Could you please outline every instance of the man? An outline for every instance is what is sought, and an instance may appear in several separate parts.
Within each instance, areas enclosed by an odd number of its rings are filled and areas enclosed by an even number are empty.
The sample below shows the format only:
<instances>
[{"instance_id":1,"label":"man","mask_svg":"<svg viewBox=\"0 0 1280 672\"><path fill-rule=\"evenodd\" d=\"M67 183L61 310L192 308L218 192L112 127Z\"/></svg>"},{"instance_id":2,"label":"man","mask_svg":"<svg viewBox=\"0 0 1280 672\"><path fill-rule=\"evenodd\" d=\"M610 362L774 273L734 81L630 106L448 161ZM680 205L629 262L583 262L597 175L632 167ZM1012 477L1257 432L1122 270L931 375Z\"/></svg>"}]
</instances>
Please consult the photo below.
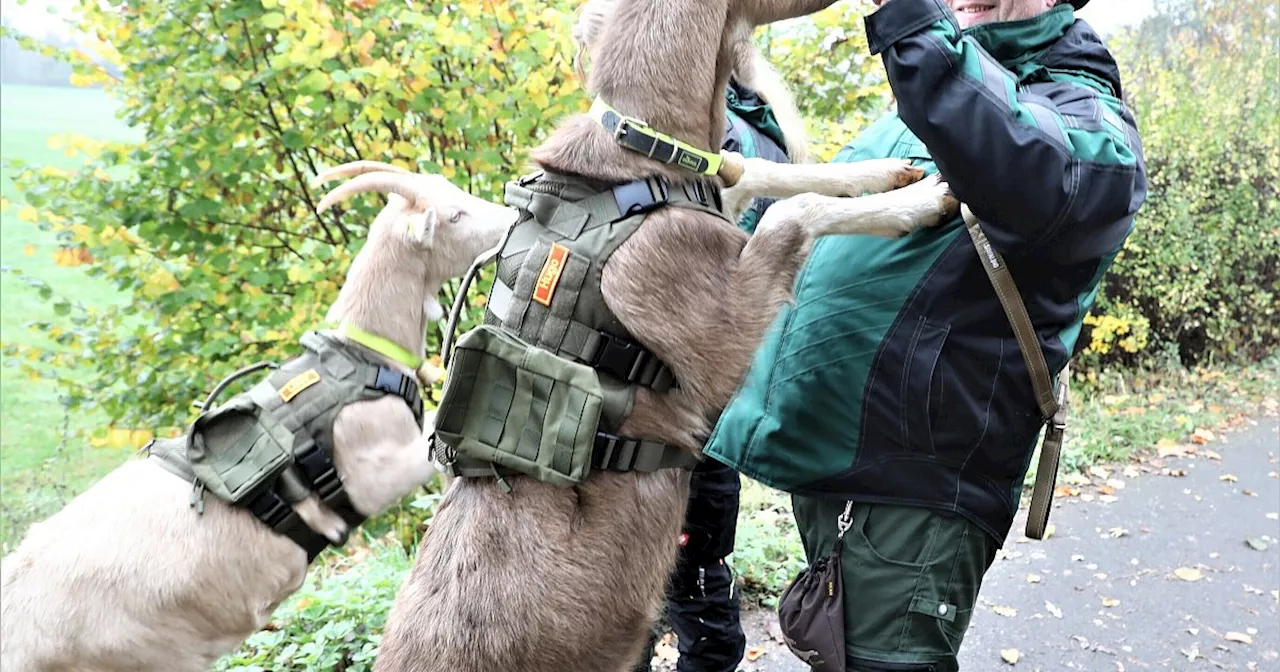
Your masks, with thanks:
<instances>
[{"instance_id":1,"label":"man","mask_svg":"<svg viewBox=\"0 0 1280 672\"><path fill-rule=\"evenodd\" d=\"M833 236L819 240L795 284L796 296L766 335L748 375L718 423L706 453L750 477L792 494L796 519L810 561L833 550L840 516L852 501L842 552L847 663L850 671L958 671L957 655L986 570L1008 534L1042 423L1028 370L1010 324L959 216L952 221L894 240L865 236ZM1073 15L1088 0L876 0L878 8L864 20L872 54L881 54L898 106L838 153L837 162L901 156L946 179L960 200L970 206L1019 288L1052 374L1065 366L1102 278L1130 232L1148 185L1135 120L1123 101L1117 65L1092 29Z\"/></svg>"},{"instance_id":2,"label":"man","mask_svg":"<svg viewBox=\"0 0 1280 672\"><path fill-rule=\"evenodd\" d=\"M740 477L736 471L714 460L705 460L693 471L685 522L676 566L670 579L665 615L677 637L679 672L733 672L745 653L746 639L740 623L739 600L733 572L724 559L733 552L739 507ZM774 89L783 85L781 79L757 53L753 65L760 92L733 76L726 91L726 123L722 149L787 164L797 152L803 152L804 128L785 124L775 113L776 108L783 118L797 124L800 119L787 92ZM616 0L590 0L581 6L572 34L580 49L576 60L580 76L586 76L581 57L602 30ZM738 225L750 234L773 199L756 199L740 217ZM655 622L647 650L643 651L632 672L648 672L661 627Z\"/></svg>"}]
</instances>

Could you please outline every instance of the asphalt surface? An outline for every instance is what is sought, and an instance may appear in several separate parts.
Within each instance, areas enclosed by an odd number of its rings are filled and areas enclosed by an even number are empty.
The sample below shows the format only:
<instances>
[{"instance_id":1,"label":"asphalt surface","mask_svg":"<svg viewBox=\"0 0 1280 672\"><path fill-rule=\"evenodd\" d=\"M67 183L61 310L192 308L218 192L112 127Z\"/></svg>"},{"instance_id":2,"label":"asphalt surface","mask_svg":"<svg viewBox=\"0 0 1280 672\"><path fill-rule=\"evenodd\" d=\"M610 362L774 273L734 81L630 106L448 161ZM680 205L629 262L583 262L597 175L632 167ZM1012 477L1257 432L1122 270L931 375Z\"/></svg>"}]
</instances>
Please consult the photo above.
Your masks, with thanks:
<instances>
[{"instance_id":1,"label":"asphalt surface","mask_svg":"<svg viewBox=\"0 0 1280 672\"><path fill-rule=\"evenodd\" d=\"M1091 474L1091 484L1077 483L1079 494L1055 498L1049 538L1033 542L1022 536L1025 508L987 578L959 656L964 672L995 670L1072 670L1132 672L1142 670L1280 670L1280 472L1280 420L1267 418L1245 421L1233 431L1201 445L1186 444L1190 454L1169 454ZM751 660L744 660L740 669L750 672L804 672L808 670L778 642L776 620L768 611L744 612Z\"/></svg>"}]
</instances>

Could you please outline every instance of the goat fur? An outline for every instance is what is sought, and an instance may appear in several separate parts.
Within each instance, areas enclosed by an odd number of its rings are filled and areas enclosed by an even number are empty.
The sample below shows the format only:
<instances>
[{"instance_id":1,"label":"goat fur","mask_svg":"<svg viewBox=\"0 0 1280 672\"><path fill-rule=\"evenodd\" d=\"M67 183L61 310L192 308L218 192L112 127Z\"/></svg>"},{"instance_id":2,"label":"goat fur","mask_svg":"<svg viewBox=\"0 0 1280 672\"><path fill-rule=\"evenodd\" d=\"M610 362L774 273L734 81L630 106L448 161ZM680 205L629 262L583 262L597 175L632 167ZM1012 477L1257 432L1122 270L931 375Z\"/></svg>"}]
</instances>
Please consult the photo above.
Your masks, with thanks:
<instances>
[{"instance_id":1,"label":"goat fur","mask_svg":"<svg viewBox=\"0 0 1280 672\"><path fill-rule=\"evenodd\" d=\"M206 495L203 516L187 505L193 486L146 458L123 463L44 521L34 524L0 568L0 669L27 672L196 672L207 668L265 625L275 608L302 585L308 565L304 549L270 530L248 512ZM402 176L398 182L416 182L393 193L371 226L367 242L354 261L329 316L390 339L409 350L423 353L426 321L442 280L459 274L511 222L509 210L473 197L435 176ZM352 403L337 414L334 427L334 463L356 511L372 517L437 473L427 443L433 417L428 412L425 436L408 407L396 396ZM312 496L294 507L312 528L336 540L347 536L346 523ZM338 188L338 197L369 189L388 191L389 185L361 177ZM326 177L365 172L372 165L341 166ZM384 362L413 376L395 361Z\"/></svg>"},{"instance_id":2,"label":"goat fur","mask_svg":"<svg viewBox=\"0 0 1280 672\"><path fill-rule=\"evenodd\" d=\"M688 493L688 472L670 470L654 473L592 473L580 487L559 488L521 477L508 479L515 491L505 495L488 479L455 479L441 502L389 616L375 670L379 672L461 672L503 670L534 672L623 671L636 662L674 561ZM815 236L837 234L903 235L936 222L956 206L941 182L919 180L921 172L897 160L816 166L793 166L748 160L746 173L732 192L741 204L758 195L796 196L771 206L752 237L714 216L677 208L659 209L614 253L602 271L605 302L628 330L673 369L681 386L661 395L641 388L620 434L664 441L696 453L742 376L768 324L791 295L792 283ZM717 150L723 133L723 93L731 70L742 65L743 39L755 26L823 9L833 0L628 0L601 18L599 38L588 46L591 64L587 88L621 111L709 152ZM531 156L539 167L616 183L658 175L679 183L691 175L618 147L610 134L585 115L570 116Z\"/></svg>"}]
</instances>

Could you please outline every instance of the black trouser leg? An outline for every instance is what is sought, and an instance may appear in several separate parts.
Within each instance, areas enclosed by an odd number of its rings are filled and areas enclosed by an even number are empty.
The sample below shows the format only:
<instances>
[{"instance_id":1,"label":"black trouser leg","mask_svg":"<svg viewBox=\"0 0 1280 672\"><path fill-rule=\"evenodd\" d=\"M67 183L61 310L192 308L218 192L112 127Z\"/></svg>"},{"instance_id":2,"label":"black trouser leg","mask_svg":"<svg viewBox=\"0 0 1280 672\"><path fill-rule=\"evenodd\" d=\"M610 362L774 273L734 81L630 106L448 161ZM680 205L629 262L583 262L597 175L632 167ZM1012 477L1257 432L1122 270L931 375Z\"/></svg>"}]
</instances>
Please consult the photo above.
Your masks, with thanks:
<instances>
[{"instance_id":1,"label":"black trouser leg","mask_svg":"<svg viewBox=\"0 0 1280 672\"><path fill-rule=\"evenodd\" d=\"M677 668L680 672L733 672L744 655L746 641L739 618L739 602L733 575L723 559L733 551L739 506L740 478L738 472L708 458L694 471L682 546L667 601L667 616L677 637L680 656Z\"/></svg>"},{"instance_id":2,"label":"black trouser leg","mask_svg":"<svg viewBox=\"0 0 1280 672\"><path fill-rule=\"evenodd\" d=\"M692 476L690 496L677 564L669 583L665 614L678 638L678 672L733 672L744 655L746 640L739 617L739 601L733 574L723 559L733 551L739 506L740 478L737 472L709 458L697 467ZM632 672L648 672L660 632L655 623L654 633Z\"/></svg>"}]
</instances>

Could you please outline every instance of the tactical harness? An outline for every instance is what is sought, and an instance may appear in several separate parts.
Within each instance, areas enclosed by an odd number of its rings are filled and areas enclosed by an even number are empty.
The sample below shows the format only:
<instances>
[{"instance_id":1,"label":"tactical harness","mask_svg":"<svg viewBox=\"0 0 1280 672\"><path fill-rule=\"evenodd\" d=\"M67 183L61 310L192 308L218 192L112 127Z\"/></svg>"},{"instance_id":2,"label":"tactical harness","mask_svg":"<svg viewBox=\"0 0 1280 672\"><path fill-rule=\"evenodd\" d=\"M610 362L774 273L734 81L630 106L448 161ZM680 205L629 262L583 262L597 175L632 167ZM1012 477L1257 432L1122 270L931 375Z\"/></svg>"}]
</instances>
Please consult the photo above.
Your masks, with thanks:
<instances>
[{"instance_id":1,"label":"tactical harness","mask_svg":"<svg viewBox=\"0 0 1280 672\"><path fill-rule=\"evenodd\" d=\"M507 184L504 201L520 214L499 245L479 257L464 279L451 313L443 350L444 363L449 371L435 422L434 450L448 474L465 477L494 477L503 490L511 489L503 476L521 474L563 487L581 483L590 471L649 472L667 468L691 469L699 462L690 452L658 442L617 435L630 413L639 385L661 393L678 384L669 368L635 339L607 307L601 291L601 271L614 251L640 227L651 212L662 207L682 207L724 218L718 184L703 177L676 185L658 176L617 185L543 170ZM623 117L598 101L591 112L627 148L708 176L720 168L720 158L650 130L640 121ZM497 274L487 302L483 323L462 336L454 350L449 347L467 290L480 268L497 261Z\"/></svg>"},{"instance_id":2,"label":"tactical harness","mask_svg":"<svg viewBox=\"0 0 1280 672\"><path fill-rule=\"evenodd\" d=\"M305 548L310 563L331 541L310 528L290 506L314 492L327 507L342 517L354 530L366 518L353 508L333 463L333 427L338 411L350 404L396 394L409 405L420 430L423 426L424 410L416 379L372 360L365 354L328 334L312 331L300 338L305 352L281 365L263 362L237 371L220 382L202 405L201 413L183 437L153 440L142 449L167 470L194 484L191 503L202 514L205 490L232 505L248 509L259 521ZM212 402L234 380L264 368L274 371L265 379L216 408ZM340 332L384 352L384 340L344 324ZM389 356L400 359L393 347Z\"/></svg>"}]
</instances>

